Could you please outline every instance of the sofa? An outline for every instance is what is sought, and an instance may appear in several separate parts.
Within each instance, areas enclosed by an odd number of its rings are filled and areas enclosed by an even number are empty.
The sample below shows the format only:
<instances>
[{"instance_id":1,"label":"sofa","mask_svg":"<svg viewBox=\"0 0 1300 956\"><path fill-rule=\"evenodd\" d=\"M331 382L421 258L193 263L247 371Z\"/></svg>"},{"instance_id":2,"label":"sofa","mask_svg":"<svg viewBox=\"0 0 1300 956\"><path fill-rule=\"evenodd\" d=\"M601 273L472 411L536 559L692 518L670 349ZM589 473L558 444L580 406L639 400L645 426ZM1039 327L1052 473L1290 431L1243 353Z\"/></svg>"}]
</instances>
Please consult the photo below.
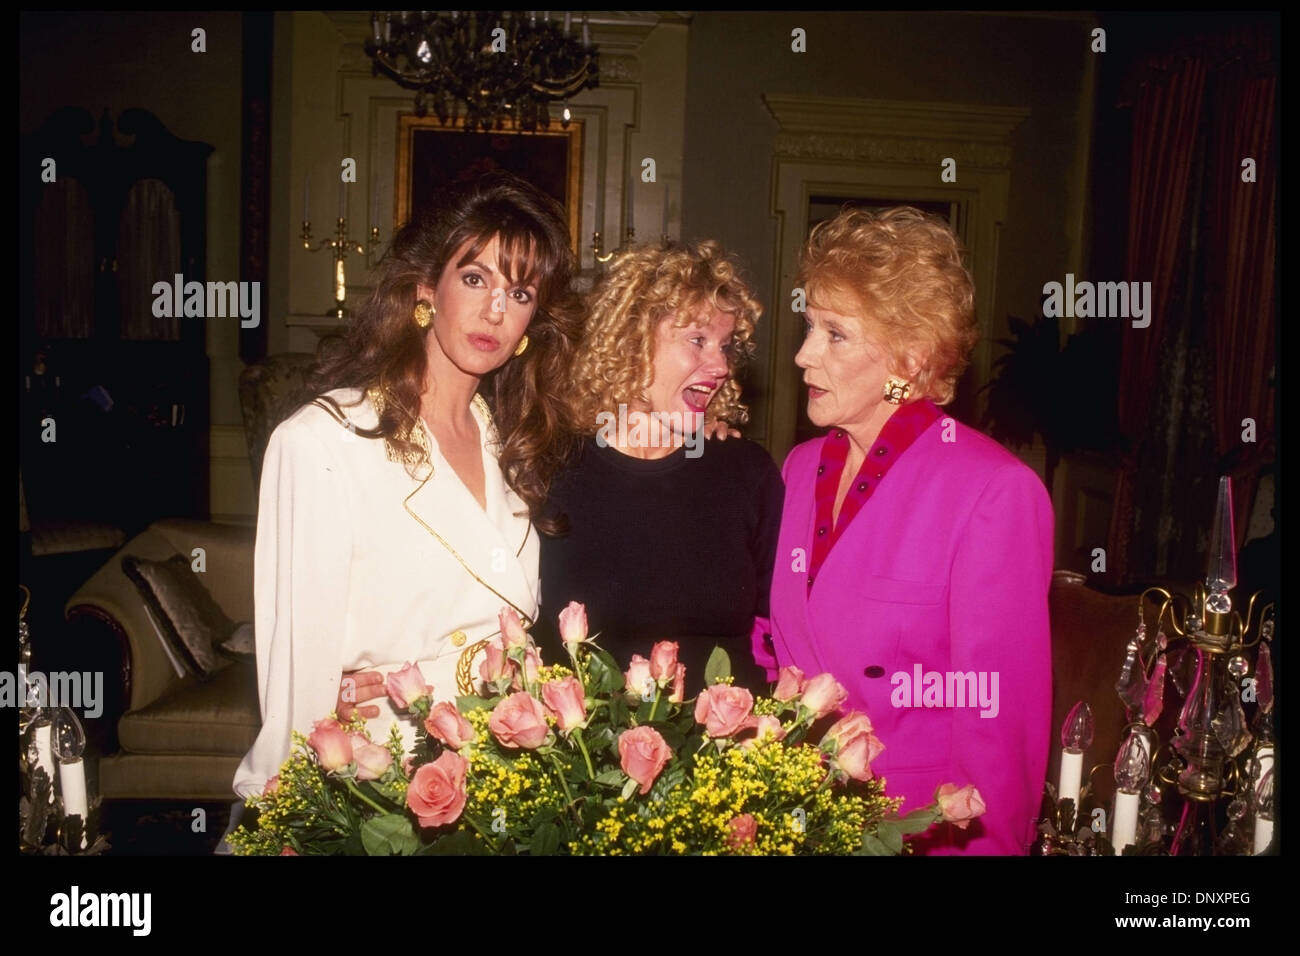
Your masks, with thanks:
<instances>
[{"instance_id":1,"label":"sofa","mask_svg":"<svg viewBox=\"0 0 1300 956\"><path fill-rule=\"evenodd\" d=\"M98 760L98 792L107 799L233 800L232 781L239 762L261 727L255 663L252 657L232 661L205 681L177 669L139 591L123 570L122 559L129 556L162 562L176 553L190 558L196 548L203 548L205 569L199 578L213 599L233 622L252 621L254 528L170 518L153 524L131 540L73 594L65 605L65 631L58 656L65 667L104 671L105 702L99 718L86 722Z\"/></svg>"}]
</instances>

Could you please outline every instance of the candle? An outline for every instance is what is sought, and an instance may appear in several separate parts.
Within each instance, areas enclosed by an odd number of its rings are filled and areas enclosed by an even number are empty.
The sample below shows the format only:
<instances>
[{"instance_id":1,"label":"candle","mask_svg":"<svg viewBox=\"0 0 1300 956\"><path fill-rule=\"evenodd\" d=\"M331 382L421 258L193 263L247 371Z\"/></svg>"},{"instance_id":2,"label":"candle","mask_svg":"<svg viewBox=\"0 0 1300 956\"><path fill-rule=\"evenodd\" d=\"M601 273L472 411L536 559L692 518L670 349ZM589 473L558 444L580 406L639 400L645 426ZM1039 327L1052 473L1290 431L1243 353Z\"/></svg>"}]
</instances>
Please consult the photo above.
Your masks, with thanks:
<instances>
[{"instance_id":1,"label":"candle","mask_svg":"<svg viewBox=\"0 0 1300 956\"><path fill-rule=\"evenodd\" d=\"M303 205L303 221L310 221L309 206L310 208L310 173L308 173L304 182Z\"/></svg>"},{"instance_id":2,"label":"candle","mask_svg":"<svg viewBox=\"0 0 1300 956\"><path fill-rule=\"evenodd\" d=\"M47 776L50 787L50 802L53 800L55 777L55 762L53 754L52 737L52 725L47 721L40 721L34 725L33 732L36 765L43 769Z\"/></svg>"},{"instance_id":3,"label":"candle","mask_svg":"<svg viewBox=\"0 0 1300 956\"><path fill-rule=\"evenodd\" d=\"M1254 835L1253 854L1258 855L1265 851L1272 839L1273 821L1257 817L1255 823Z\"/></svg>"},{"instance_id":4,"label":"candle","mask_svg":"<svg viewBox=\"0 0 1300 956\"><path fill-rule=\"evenodd\" d=\"M372 227L378 228L380 224L380 207L379 184L377 178L372 185L373 202Z\"/></svg>"},{"instance_id":5,"label":"candle","mask_svg":"<svg viewBox=\"0 0 1300 956\"><path fill-rule=\"evenodd\" d=\"M63 800L65 816L70 817L75 815L80 817L83 825L81 844L84 848L86 844L85 826L88 815L88 804L84 760L78 759L59 762L59 779Z\"/></svg>"},{"instance_id":6,"label":"candle","mask_svg":"<svg viewBox=\"0 0 1300 956\"><path fill-rule=\"evenodd\" d=\"M1058 788L1058 802L1069 798L1074 802L1076 815L1078 810L1078 801L1082 777L1083 752L1067 748L1062 750L1061 764Z\"/></svg>"},{"instance_id":7,"label":"candle","mask_svg":"<svg viewBox=\"0 0 1300 956\"><path fill-rule=\"evenodd\" d=\"M663 199L662 222L662 226L661 235L667 236L669 232L669 220L670 204L669 187L665 182Z\"/></svg>"},{"instance_id":8,"label":"candle","mask_svg":"<svg viewBox=\"0 0 1300 956\"><path fill-rule=\"evenodd\" d=\"M1116 855L1120 855L1125 847L1135 843L1140 801L1139 793L1118 789L1116 793L1112 830L1112 843Z\"/></svg>"},{"instance_id":9,"label":"candle","mask_svg":"<svg viewBox=\"0 0 1300 956\"><path fill-rule=\"evenodd\" d=\"M570 32L571 22L571 13L566 10L564 17L564 23L563 28L565 36L568 36Z\"/></svg>"},{"instance_id":10,"label":"candle","mask_svg":"<svg viewBox=\"0 0 1300 956\"><path fill-rule=\"evenodd\" d=\"M346 185L340 176L339 187L338 212L339 219L346 218Z\"/></svg>"},{"instance_id":11,"label":"candle","mask_svg":"<svg viewBox=\"0 0 1300 956\"><path fill-rule=\"evenodd\" d=\"M626 201L626 227L630 233L634 230L634 197L636 174L634 167L629 177Z\"/></svg>"},{"instance_id":12,"label":"candle","mask_svg":"<svg viewBox=\"0 0 1300 956\"><path fill-rule=\"evenodd\" d=\"M590 47L590 38L588 22L588 17L585 12L583 16L582 33L582 43L584 47Z\"/></svg>"}]
</instances>

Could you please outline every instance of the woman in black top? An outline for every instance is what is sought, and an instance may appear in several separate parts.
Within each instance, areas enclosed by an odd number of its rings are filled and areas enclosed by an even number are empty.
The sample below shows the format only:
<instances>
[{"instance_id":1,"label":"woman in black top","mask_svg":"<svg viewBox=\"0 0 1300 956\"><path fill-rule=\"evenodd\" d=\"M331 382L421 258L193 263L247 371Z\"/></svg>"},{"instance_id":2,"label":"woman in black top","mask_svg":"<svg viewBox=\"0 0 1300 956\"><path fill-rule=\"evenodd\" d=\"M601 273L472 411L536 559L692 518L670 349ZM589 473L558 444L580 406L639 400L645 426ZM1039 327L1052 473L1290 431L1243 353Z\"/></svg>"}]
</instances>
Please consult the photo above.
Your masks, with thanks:
<instances>
[{"instance_id":1,"label":"woman in black top","mask_svg":"<svg viewBox=\"0 0 1300 956\"><path fill-rule=\"evenodd\" d=\"M655 641L677 640L689 697L703 688L704 666L715 644L728 650L737 685L765 691L765 672L754 663L752 642L766 639L769 591L784 491L778 469L764 448L747 440L705 441L704 419L742 425L748 418L735 374L753 350L752 337L761 308L729 257L712 241L693 245L641 246L622 255L592 294L587 325L574 365L569 403L574 425L586 440L553 483L542 527L540 569L542 600L535 636L547 661L566 661L557 633L557 616L570 600L584 603L595 640L626 669L633 654L648 657Z\"/></svg>"}]
</instances>

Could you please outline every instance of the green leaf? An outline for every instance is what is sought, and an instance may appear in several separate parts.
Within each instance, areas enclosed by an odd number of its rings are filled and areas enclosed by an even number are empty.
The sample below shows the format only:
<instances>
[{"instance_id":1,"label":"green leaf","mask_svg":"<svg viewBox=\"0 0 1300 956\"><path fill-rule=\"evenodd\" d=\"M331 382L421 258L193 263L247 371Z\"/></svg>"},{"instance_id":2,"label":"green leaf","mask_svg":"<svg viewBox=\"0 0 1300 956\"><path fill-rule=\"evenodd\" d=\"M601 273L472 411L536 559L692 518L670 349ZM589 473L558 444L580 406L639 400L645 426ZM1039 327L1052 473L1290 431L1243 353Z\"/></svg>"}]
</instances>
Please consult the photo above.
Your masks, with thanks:
<instances>
[{"instance_id":1,"label":"green leaf","mask_svg":"<svg viewBox=\"0 0 1300 956\"><path fill-rule=\"evenodd\" d=\"M892 855L889 850L882 842L869 832L864 832L860 855L877 856L885 856Z\"/></svg>"},{"instance_id":2,"label":"green leaf","mask_svg":"<svg viewBox=\"0 0 1300 956\"><path fill-rule=\"evenodd\" d=\"M475 840L472 833L462 830L458 830L439 838L435 841L420 849L419 855L447 856L488 855L491 853L482 840Z\"/></svg>"},{"instance_id":3,"label":"green leaf","mask_svg":"<svg viewBox=\"0 0 1300 956\"><path fill-rule=\"evenodd\" d=\"M902 834L897 824L891 821L881 821L877 827L876 837L891 853L897 855L902 853L903 847L903 841Z\"/></svg>"},{"instance_id":4,"label":"green leaf","mask_svg":"<svg viewBox=\"0 0 1300 956\"><path fill-rule=\"evenodd\" d=\"M625 776L621 770L617 769L608 769L604 771L599 772L595 778L596 784L612 785L621 787Z\"/></svg>"},{"instance_id":5,"label":"green leaf","mask_svg":"<svg viewBox=\"0 0 1300 956\"><path fill-rule=\"evenodd\" d=\"M534 833L529 846L529 853L533 856L545 856L554 855L559 848L560 838L559 828L552 823L547 823L538 827Z\"/></svg>"},{"instance_id":6,"label":"green leaf","mask_svg":"<svg viewBox=\"0 0 1300 956\"><path fill-rule=\"evenodd\" d=\"M592 685L590 690L593 694L614 693L623 687L625 682L624 676L613 657L607 652L602 649L594 652L587 663Z\"/></svg>"},{"instance_id":7,"label":"green leaf","mask_svg":"<svg viewBox=\"0 0 1300 956\"><path fill-rule=\"evenodd\" d=\"M396 814L388 814L369 819L361 826L361 840L367 854L373 856L412 855L420 848L420 841L409 818Z\"/></svg>"},{"instance_id":8,"label":"green leaf","mask_svg":"<svg viewBox=\"0 0 1300 956\"><path fill-rule=\"evenodd\" d=\"M929 829L938 819L936 813L929 809L918 809L906 815L899 820L890 822L896 826L900 833L908 835L922 833Z\"/></svg>"},{"instance_id":9,"label":"green leaf","mask_svg":"<svg viewBox=\"0 0 1300 956\"><path fill-rule=\"evenodd\" d=\"M499 702L499 698L486 698L470 695L456 697L456 703L457 709L463 714L473 710L486 709L495 706L495 703Z\"/></svg>"},{"instance_id":10,"label":"green leaf","mask_svg":"<svg viewBox=\"0 0 1300 956\"><path fill-rule=\"evenodd\" d=\"M715 646L706 663L704 676L706 687L712 685L720 678L731 676L732 672L730 658L726 651L720 646Z\"/></svg>"}]
</instances>

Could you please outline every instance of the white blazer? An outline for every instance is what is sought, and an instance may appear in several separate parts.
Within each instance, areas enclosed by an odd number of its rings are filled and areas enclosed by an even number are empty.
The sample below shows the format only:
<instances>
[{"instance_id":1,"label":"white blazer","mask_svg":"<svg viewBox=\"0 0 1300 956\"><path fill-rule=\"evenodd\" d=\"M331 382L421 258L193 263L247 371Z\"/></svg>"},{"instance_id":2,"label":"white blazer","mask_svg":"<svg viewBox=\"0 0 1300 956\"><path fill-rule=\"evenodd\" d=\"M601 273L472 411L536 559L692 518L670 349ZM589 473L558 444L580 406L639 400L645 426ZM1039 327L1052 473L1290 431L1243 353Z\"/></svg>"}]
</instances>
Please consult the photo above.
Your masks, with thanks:
<instances>
[{"instance_id":1,"label":"white blazer","mask_svg":"<svg viewBox=\"0 0 1300 956\"><path fill-rule=\"evenodd\" d=\"M336 710L342 672L362 669L397 670L407 661L416 662L433 688L435 701L474 691L477 680L476 646L499 631L498 611L511 605L530 623L538 609L538 542L524 503L507 485L498 465L496 435L486 403L477 395L471 409L481 433L486 513L440 453L432 433L420 422L432 466L412 477L385 440L360 437L353 430L377 425L376 395L344 388L328 394L342 406L343 420L318 402L303 407L278 426L270 438L262 472L255 551L255 632L262 729L237 771L233 790L243 798L259 792L289 755L293 729L309 735L314 723ZM371 738L386 743L395 715L384 698L363 703L381 706L381 716L367 721ZM408 751L415 737L412 722L400 721Z\"/></svg>"}]
</instances>

